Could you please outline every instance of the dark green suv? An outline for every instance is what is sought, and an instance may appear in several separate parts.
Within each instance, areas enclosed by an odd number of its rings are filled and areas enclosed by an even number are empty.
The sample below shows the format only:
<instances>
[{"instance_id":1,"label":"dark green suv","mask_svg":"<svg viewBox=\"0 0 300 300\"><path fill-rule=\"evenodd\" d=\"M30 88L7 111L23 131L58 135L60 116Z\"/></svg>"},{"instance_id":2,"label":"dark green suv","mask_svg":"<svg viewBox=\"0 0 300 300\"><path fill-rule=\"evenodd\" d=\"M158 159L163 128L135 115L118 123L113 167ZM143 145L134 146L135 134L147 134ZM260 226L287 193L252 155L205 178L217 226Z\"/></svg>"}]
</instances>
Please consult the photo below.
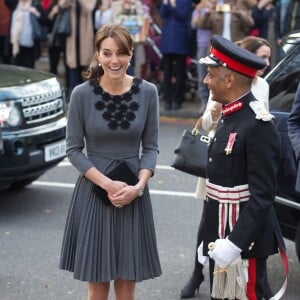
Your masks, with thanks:
<instances>
[{"instance_id":1,"label":"dark green suv","mask_svg":"<svg viewBox=\"0 0 300 300\"><path fill-rule=\"evenodd\" d=\"M65 156L66 116L66 111L64 91L62 86L56 77L52 74L35 70L13 66L0 64L0 189L22 187L30 183L37 178L47 170L60 162Z\"/></svg>"}]
</instances>

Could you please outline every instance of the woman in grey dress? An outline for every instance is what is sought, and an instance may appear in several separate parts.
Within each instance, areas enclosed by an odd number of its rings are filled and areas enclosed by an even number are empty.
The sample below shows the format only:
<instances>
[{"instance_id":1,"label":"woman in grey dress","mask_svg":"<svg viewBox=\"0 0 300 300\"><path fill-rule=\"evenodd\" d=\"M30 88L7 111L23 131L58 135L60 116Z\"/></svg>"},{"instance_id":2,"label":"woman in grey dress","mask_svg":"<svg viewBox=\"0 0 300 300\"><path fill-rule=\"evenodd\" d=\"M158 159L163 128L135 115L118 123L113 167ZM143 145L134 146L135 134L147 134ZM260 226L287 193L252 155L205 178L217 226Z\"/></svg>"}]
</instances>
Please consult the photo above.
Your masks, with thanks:
<instances>
[{"instance_id":1,"label":"woman in grey dress","mask_svg":"<svg viewBox=\"0 0 300 300\"><path fill-rule=\"evenodd\" d=\"M115 298L121 300L133 300L136 282L160 276L161 270L157 248L151 201L147 184L155 169L158 152L158 129L159 125L158 96L156 87L147 81L129 76L126 72L132 56L133 42L129 33L124 27L117 25L103 25L96 34L94 56L89 69L85 76L88 80L78 86L73 90L70 101L67 130L67 157L80 173L73 194L67 218L61 253L60 268L73 272L74 278L88 282L88 300L108 299L110 281L114 281ZM123 180L112 179L106 175L123 161L126 163L138 178L135 184L125 183L128 176ZM95 187L101 188L106 197L95 192Z\"/></svg>"}]
</instances>

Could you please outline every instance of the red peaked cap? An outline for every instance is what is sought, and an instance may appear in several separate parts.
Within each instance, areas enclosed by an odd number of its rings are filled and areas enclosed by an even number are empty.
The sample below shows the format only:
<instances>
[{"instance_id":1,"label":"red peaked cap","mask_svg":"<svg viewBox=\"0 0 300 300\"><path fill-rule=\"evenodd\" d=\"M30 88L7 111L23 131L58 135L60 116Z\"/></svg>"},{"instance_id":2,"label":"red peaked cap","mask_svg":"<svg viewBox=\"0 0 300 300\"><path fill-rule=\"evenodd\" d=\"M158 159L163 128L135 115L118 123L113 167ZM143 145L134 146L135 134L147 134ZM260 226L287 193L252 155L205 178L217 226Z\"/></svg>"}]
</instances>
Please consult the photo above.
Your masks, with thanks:
<instances>
[{"instance_id":1,"label":"red peaked cap","mask_svg":"<svg viewBox=\"0 0 300 300\"><path fill-rule=\"evenodd\" d=\"M240 47L223 37L218 35L213 35L211 39L211 50L210 55L204 58L201 58L199 62L206 65L215 66L221 65L230 69L237 72L252 78L256 77L257 70L263 69L266 65L264 60L251 52L245 49Z\"/></svg>"}]
</instances>

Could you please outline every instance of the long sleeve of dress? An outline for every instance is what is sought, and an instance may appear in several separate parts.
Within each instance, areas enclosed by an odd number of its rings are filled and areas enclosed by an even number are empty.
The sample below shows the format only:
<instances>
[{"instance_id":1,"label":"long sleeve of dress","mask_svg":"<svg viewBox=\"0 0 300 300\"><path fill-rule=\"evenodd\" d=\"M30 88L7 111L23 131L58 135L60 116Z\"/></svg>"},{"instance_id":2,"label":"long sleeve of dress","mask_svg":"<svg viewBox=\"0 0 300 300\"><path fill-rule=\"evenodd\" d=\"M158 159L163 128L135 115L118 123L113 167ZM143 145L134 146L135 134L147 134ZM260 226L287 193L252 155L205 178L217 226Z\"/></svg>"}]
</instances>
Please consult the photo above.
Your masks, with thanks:
<instances>
[{"instance_id":1,"label":"long sleeve of dress","mask_svg":"<svg viewBox=\"0 0 300 300\"><path fill-rule=\"evenodd\" d=\"M150 93L150 98L147 117L142 137L142 151L141 156L140 169L149 169L154 173L155 168L157 160L157 156L159 151L158 149L158 145L159 119L159 99L157 89L153 88Z\"/></svg>"},{"instance_id":2,"label":"long sleeve of dress","mask_svg":"<svg viewBox=\"0 0 300 300\"><path fill-rule=\"evenodd\" d=\"M75 166L82 175L90 168L95 166L86 156L83 152L85 146L85 142L84 138L85 134L85 126L84 109L81 105L85 102L81 100L82 96L78 87L73 90L70 101L69 108L67 126L67 136L66 140L67 146L67 156L73 166Z\"/></svg>"}]
</instances>

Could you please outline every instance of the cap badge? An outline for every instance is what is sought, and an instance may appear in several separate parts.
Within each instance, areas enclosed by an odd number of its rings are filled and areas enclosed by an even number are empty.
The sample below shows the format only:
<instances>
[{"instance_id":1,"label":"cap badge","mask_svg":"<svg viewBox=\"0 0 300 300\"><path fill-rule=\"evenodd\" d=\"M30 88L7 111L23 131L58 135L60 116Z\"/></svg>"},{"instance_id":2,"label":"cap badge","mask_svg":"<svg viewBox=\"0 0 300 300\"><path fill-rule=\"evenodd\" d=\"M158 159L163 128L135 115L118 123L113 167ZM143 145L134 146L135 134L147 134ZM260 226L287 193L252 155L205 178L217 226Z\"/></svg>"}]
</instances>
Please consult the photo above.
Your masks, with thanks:
<instances>
[{"instance_id":1,"label":"cap badge","mask_svg":"<svg viewBox=\"0 0 300 300\"><path fill-rule=\"evenodd\" d=\"M249 105L254 112L256 116L256 119L261 120L266 122L267 121L271 121L274 117L275 116L271 114L267 111L262 102L258 101L251 101L249 104Z\"/></svg>"}]
</instances>

